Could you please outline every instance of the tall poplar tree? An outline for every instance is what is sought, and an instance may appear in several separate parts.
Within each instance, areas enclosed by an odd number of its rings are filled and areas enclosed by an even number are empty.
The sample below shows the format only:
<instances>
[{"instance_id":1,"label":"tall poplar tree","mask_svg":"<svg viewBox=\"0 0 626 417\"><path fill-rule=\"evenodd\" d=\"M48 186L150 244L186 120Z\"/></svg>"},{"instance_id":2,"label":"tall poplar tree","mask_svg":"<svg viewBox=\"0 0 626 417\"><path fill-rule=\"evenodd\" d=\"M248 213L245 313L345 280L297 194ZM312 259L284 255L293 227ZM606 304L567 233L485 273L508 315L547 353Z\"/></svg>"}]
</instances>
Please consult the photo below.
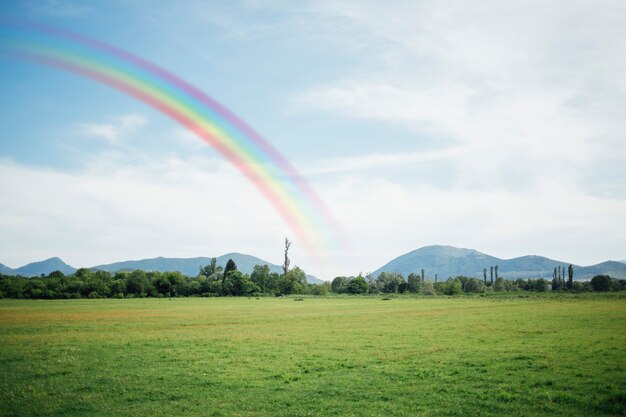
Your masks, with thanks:
<instances>
[{"instance_id":1,"label":"tall poplar tree","mask_svg":"<svg viewBox=\"0 0 626 417\"><path fill-rule=\"evenodd\" d=\"M570 291L573 287L573 279L574 273L573 266L571 263L568 268L568 289L570 289Z\"/></svg>"}]
</instances>

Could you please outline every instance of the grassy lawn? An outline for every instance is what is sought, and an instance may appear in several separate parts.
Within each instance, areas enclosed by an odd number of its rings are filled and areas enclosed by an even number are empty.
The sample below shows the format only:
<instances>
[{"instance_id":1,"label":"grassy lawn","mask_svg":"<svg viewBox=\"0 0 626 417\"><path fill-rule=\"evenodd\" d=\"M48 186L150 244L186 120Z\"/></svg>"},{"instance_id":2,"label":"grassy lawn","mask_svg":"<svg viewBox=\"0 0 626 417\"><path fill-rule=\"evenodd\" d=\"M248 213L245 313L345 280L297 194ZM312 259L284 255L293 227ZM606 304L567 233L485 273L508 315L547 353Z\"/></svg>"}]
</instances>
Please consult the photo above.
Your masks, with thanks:
<instances>
[{"instance_id":1,"label":"grassy lawn","mask_svg":"<svg viewBox=\"0 0 626 417\"><path fill-rule=\"evenodd\" d=\"M626 297L585 296L546 298L397 298L389 300L364 297L331 298L218 298L25 301L0 299L0 416L177 416L535 416L546 415L581 416L626 414Z\"/></svg>"}]
</instances>

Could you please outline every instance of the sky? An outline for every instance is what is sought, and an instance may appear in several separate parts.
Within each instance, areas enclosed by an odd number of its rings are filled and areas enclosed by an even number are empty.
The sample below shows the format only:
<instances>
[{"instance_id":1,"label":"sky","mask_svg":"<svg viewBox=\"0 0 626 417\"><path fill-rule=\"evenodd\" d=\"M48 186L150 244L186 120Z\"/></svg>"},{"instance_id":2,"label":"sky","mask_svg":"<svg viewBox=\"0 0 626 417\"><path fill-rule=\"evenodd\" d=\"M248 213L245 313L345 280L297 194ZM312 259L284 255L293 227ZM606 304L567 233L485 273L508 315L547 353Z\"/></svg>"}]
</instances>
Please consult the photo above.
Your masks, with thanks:
<instances>
[{"instance_id":1,"label":"sky","mask_svg":"<svg viewBox=\"0 0 626 417\"><path fill-rule=\"evenodd\" d=\"M472 248L504 259L533 254L582 265L626 258L626 5L624 1L395 1L189 1L109 0L103 1L25 0L2 5L0 17L45 23L79 32L125 49L171 71L219 101L256 129L299 170L329 207L348 239L327 245L321 258L309 255L274 208L240 172L211 147L161 113L113 89L75 75L0 55L0 263L13 267L55 256L76 267L155 257L217 256L231 252L247 253L280 265L285 236L292 238L291 263L322 279L371 272L394 258L422 246L440 244Z\"/></svg>"}]
</instances>

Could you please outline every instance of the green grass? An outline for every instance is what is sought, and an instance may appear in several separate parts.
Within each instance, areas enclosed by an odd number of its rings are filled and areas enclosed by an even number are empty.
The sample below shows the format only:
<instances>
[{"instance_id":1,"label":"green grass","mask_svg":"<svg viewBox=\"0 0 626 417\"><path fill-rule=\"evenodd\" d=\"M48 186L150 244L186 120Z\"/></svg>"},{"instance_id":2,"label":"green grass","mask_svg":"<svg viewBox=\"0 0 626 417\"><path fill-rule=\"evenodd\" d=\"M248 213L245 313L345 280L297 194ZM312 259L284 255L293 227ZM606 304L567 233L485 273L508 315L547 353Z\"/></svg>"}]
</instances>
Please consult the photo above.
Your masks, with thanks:
<instances>
[{"instance_id":1,"label":"green grass","mask_svg":"<svg viewBox=\"0 0 626 417\"><path fill-rule=\"evenodd\" d=\"M306 298L297 302L292 298L221 298L34 301L0 300L0 416L395 416L585 416L626 414L626 298L587 295L550 298L395 298L387 300L366 297Z\"/></svg>"}]
</instances>

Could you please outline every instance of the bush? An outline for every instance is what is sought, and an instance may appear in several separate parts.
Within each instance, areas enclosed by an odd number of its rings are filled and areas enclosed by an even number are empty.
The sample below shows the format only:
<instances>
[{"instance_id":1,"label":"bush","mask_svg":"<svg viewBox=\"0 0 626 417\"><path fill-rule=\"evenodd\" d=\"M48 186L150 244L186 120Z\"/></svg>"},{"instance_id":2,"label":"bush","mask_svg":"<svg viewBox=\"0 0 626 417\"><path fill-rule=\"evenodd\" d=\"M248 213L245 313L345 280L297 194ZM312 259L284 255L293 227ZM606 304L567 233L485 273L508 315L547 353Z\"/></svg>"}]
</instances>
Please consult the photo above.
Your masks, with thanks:
<instances>
[{"instance_id":1,"label":"bush","mask_svg":"<svg viewBox=\"0 0 626 417\"><path fill-rule=\"evenodd\" d=\"M430 295L428 296L436 295L436 292L434 286L432 282L426 282L424 285L423 290L424 291L422 291L424 295Z\"/></svg>"},{"instance_id":2,"label":"bush","mask_svg":"<svg viewBox=\"0 0 626 417\"><path fill-rule=\"evenodd\" d=\"M450 281L452 282L447 282L443 287L443 293L447 295L457 295L462 294L462 290L461 283L457 281Z\"/></svg>"},{"instance_id":3,"label":"bush","mask_svg":"<svg viewBox=\"0 0 626 417\"><path fill-rule=\"evenodd\" d=\"M611 278L607 275L597 275L592 278L592 279L590 284L594 291L599 291L597 292L606 291L610 291L611 287Z\"/></svg>"},{"instance_id":4,"label":"bush","mask_svg":"<svg viewBox=\"0 0 626 417\"><path fill-rule=\"evenodd\" d=\"M330 286L331 285L326 282L323 283L319 284L309 284L309 292L313 295L321 296L329 294Z\"/></svg>"},{"instance_id":5,"label":"bush","mask_svg":"<svg viewBox=\"0 0 626 417\"><path fill-rule=\"evenodd\" d=\"M467 280L463 286L463 288L464 292L469 293L477 293L482 292L483 286L484 286L483 282L473 278L468 280Z\"/></svg>"}]
</instances>

